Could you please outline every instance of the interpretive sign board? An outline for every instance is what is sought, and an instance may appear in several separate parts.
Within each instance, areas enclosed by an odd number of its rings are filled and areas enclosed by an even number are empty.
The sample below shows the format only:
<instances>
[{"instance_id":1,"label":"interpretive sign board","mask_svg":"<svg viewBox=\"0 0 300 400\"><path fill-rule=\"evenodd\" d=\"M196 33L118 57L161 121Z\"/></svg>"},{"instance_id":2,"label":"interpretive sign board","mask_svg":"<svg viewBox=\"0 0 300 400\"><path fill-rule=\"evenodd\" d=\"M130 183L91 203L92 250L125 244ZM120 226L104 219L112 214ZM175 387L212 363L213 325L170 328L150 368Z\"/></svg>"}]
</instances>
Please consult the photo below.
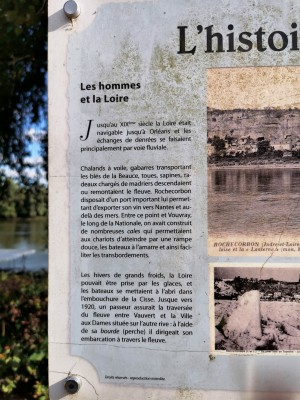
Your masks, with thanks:
<instances>
[{"instance_id":1,"label":"interpretive sign board","mask_svg":"<svg viewBox=\"0 0 300 400\"><path fill-rule=\"evenodd\" d=\"M50 398L107 399L227 399L253 398L249 392L283 392L300 392L298 369L300 346L300 244L299 225L300 97L300 63L299 1L228 1L172 0L111 2L100 0L64 3L49 1L50 223L50 306L49 310ZM76 10L74 19L68 10Z\"/></svg>"}]
</instances>

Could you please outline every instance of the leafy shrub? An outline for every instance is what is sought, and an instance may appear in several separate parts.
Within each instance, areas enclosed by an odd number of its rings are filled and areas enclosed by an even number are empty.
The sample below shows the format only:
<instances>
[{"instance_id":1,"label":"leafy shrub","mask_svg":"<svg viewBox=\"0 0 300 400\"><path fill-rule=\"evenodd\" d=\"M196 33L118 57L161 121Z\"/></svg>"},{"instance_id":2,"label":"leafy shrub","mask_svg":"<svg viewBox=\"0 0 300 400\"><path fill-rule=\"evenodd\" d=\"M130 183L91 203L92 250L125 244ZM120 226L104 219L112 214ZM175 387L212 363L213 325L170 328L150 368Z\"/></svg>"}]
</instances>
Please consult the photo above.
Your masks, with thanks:
<instances>
[{"instance_id":1,"label":"leafy shrub","mask_svg":"<svg viewBox=\"0 0 300 400\"><path fill-rule=\"evenodd\" d=\"M43 271L31 273L27 272L13 273L0 271L0 319L1 323L0 330L0 398L4 398L5 394L18 395L23 399L33 400L32 399L44 400L48 399L47 388L47 273Z\"/></svg>"}]
</instances>

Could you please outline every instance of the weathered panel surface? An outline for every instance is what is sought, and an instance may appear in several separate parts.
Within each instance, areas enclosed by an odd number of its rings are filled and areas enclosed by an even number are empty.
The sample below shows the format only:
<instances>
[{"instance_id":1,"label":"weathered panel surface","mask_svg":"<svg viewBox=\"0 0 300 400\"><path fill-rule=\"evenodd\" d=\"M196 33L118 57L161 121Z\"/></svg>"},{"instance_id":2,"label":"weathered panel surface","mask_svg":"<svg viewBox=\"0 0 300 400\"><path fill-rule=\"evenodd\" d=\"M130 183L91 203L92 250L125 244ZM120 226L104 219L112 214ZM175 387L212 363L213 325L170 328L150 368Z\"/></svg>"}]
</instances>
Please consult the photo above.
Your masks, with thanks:
<instances>
[{"instance_id":1,"label":"weathered panel surface","mask_svg":"<svg viewBox=\"0 0 300 400\"><path fill-rule=\"evenodd\" d=\"M270 39L266 51L257 50L256 33L260 26L269 33L280 30L289 34L299 7L296 3L287 9L278 0L256 5L236 1L217 3L197 1L109 2L90 0L81 5L81 15L72 23L63 15L62 4L50 3L49 43L50 59L50 182L51 186L50 275L50 382L52 400L68 396L63 387L66 376L74 374L82 378L83 385L76 397L82 399L159 399L192 399L242 398L228 391L243 391L245 400L253 398L247 391L300 391L296 376L298 357L275 354L226 356L215 353L210 343L214 342L213 287L213 265L209 267L207 201L208 194L207 139L217 135L225 142L223 129L238 131L238 140L249 133L245 122L243 133L239 129L239 118L244 111L254 125L258 136L265 126L273 125L276 112L272 109L267 117L258 103L254 110L236 111L232 89L232 106L212 101L233 82L215 79L216 90L212 93L210 76L219 70L256 66L259 74L266 66L297 65L300 56L293 41L286 46ZM247 52L233 50L230 33L234 28L237 39L244 30L251 32L254 43ZM207 40L209 33L222 32L224 50L215 37L213 49ZM243 260L241 254L234 260L220 257L218 266ZM291 111L281 111L281 121L292 120ZM267 260L264 254L254 260L261 268ZM294 131L298 124L290 121L287 131ZM276 142L273 128L267 138ZM259 296L254 309L259 309ZM282 370L287 371L283 381ZM212 390L226 391L220 394Z\"/></svg>"}]
</instances>

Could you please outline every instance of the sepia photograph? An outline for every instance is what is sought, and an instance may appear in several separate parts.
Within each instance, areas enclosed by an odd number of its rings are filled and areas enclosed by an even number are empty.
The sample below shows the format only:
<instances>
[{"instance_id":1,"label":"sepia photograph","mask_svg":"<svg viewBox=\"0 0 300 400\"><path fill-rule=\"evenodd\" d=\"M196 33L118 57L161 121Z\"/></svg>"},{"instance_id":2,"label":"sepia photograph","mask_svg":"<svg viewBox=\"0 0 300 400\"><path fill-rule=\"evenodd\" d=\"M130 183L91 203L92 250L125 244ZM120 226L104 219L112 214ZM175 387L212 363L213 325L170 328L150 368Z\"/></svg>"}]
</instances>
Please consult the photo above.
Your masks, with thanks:
<instances>
[{"instance_id":1,"label":"sepia photograph","mask_svg":"<svg viewBox=\"0 0 300 400\"><path fill-rule=\"evenodd\" d=\"M214 267L214 308L215 350L230 352L265 351L300 351L300 268L283 266L277 267L247 267Z\"/></svg>"},{"instance_id":2,"label":"sepia photograph","mask_svg":"<svg viewBox=\"0 0 300 400\"><path fill-rule=\"evenodd\" d=\"M227 236L264 238L285 235L292 239L298 235L300 223L300 210L298 206L300 189L300 97L297 88L300 82L300 69L296 67L254 67L250 68L219 68L208 70L207 103L207 131L208 187L208 215L209 237L214 238L223 238Z\"/></svg>"}]
</instances>

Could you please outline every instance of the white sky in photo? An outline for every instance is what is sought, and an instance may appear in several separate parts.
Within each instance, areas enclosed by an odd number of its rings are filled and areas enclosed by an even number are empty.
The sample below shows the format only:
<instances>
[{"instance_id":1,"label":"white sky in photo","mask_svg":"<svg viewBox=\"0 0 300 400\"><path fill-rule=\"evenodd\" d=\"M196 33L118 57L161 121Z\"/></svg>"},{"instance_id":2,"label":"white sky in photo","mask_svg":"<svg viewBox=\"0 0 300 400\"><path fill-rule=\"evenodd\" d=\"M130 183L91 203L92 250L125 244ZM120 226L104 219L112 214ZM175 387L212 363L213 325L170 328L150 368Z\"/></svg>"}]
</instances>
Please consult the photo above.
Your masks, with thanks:
<instances>
[{"instance_id":1,"label":"white sky in photo","mask_svg":"<svg viewBox=\"0 0 300 400\"><path fill-rule=\"evenodd\" d=\"M239 109L262 109L268 107L284 109L289 108L300 108L300 67L258 67L236 68L223 68L209 69L207 73L207 107L222 110Z\"/></svg>"}]
</instances>

